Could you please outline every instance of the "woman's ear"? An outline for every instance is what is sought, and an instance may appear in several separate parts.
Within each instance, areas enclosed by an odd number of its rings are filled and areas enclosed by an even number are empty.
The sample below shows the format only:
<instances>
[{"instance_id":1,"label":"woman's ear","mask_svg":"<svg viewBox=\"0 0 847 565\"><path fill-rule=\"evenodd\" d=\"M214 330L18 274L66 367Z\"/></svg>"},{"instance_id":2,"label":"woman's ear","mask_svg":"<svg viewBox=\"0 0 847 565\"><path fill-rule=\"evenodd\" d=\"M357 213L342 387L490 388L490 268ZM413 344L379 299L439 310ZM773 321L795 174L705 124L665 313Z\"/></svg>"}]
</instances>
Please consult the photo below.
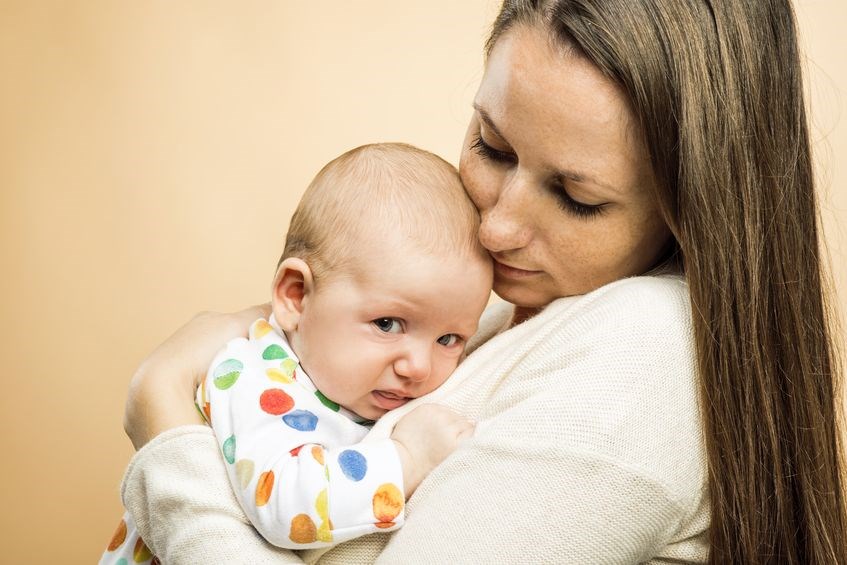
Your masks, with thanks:
<instances>
[{"instance_id":1,"label":"woman's ear","mask_svg":"<svg viewBox=\"0 0 847 565\"><path fill-rule=\"evenodd\" d=\"M281 328L287 332L296 331L303 311L306 298L314 289L313 277L309 266L301 259L294 257L288 257L279 266L273 282L272 295L272 309L274 317Z\"/></svg>"}]
</instances>

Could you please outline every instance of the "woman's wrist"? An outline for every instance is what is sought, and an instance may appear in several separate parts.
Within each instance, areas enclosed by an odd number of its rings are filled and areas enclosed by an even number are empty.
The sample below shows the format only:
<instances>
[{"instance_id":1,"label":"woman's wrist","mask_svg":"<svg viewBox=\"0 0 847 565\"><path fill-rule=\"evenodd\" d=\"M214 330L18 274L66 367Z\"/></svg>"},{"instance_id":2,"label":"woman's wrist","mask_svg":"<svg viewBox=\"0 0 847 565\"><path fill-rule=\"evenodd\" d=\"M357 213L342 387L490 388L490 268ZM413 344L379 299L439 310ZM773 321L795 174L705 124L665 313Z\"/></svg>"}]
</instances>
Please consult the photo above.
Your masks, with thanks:
<instances>
[{"instance_id":1,"label":"woman's wrist","mask_svg":"<svg viewBox=\"0 0 847 565\"><path fill-rule=\"evenodd\" d=\"M124 429L137 450L162 432L179 426L205 423L194 403L194 392L193 384L165 367L154 367L144 363L135 374L130 385L126 405L124 420Z\"/></svg>"}]
</instances>

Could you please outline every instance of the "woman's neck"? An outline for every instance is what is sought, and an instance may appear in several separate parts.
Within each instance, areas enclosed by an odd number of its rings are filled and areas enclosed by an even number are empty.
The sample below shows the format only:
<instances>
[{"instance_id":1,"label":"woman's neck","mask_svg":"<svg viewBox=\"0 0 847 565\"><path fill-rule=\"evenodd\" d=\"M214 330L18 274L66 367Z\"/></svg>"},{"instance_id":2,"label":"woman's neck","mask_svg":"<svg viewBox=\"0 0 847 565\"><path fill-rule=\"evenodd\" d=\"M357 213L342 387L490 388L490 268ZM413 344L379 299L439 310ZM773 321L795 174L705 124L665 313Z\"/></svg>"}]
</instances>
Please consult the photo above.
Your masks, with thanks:
<instances>
[{"instance_id":1,"label":"woman's neck","mask_svg":"<svg viewBox=\"0 0 847 565\"><path fill-rule=\"evenodd\" d=\"M515 306L514 312L509 327L514 327L533 317L540 312L544 308L534 308Z\"/></svg>"}]
</instances>

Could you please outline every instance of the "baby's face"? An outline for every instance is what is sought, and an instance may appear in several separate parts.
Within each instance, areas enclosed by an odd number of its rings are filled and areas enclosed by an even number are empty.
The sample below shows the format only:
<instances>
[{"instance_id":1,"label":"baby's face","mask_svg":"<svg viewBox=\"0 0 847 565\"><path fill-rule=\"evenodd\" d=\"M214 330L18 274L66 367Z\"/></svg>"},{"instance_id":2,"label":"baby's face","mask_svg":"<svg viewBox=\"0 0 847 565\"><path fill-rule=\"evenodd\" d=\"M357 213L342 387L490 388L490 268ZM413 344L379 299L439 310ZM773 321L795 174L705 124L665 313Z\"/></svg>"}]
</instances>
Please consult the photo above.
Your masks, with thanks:
<instances>
[{"instance_id":1,"label":"baby's face","mask_svg":"<svg viewBox=\"0 0 847 565\"><path fill-rule=\"evenodd\" d=\"M289 335L302 366L319 390L331 400L367 419L377 419L385 413L433 390L444 382L460 361L467 339L475 333L480 316L487 303L492 283L492 265L487 257L469 258L466 253L449 257L393 253L380 253L359 268L356 277L329 278L304 298L302 314L296 330Z\"/></svg>"}]
</instances>

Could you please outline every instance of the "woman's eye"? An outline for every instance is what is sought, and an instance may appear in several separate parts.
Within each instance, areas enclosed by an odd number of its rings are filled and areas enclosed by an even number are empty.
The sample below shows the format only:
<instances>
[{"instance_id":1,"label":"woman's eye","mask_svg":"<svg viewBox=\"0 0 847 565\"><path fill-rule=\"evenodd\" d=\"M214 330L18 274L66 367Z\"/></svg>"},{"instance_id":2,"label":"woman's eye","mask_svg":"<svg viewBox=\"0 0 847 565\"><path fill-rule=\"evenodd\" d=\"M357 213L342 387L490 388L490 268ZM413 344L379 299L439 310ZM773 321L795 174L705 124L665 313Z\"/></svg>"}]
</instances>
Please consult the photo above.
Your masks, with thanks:
<instances>
[{"instance_id":1,"label":"woman's eye","mask_svg":"<svg viewBox=\"0 0 847 565\"><path fill-rule=\"evenodd\" d=\"M373 324L381 331L385 333L400 333L402 330L402 325L400 321L396 319L392 318L380 318L372 321Z\"/></svg>"},{"instance_id":2,"label":"woman's eye","mask_svg":"<svg viewBox=\"0 0 847 565\"><path fill-rule=\"evenodd\" d=\"M591 218L603 213L605 209L603 204L595 205L590 205L579 202L573 199L569 194L561 181L554 181L551 186L551 190L556 198L559 206L563 210L581 218Z\"/></svg>"},{"instance_id":3,"label":"woman's eye","mask_svg":"<svg viewBox=\"0 0 847 565\"><path fill-rule=\"evenodd\" d=\"M517 163L517 156L513 153L502 151L494 148L488 144L482 139L481 135L477 134L474 139L470 147L474 151L483 158L500 163L509 164L513 164Z\"/></svg>"},{"instance_id":4,"label":"woman's eye","mask_svg":"<svg viewBox=\"0 0 847 565\"><path fill-rule=\"evenodd\" d=\"M448 334L441 336L436 342L443 346L450 347L457 344L461 338L455 334Z\"/></svg>"}]
</instances>

